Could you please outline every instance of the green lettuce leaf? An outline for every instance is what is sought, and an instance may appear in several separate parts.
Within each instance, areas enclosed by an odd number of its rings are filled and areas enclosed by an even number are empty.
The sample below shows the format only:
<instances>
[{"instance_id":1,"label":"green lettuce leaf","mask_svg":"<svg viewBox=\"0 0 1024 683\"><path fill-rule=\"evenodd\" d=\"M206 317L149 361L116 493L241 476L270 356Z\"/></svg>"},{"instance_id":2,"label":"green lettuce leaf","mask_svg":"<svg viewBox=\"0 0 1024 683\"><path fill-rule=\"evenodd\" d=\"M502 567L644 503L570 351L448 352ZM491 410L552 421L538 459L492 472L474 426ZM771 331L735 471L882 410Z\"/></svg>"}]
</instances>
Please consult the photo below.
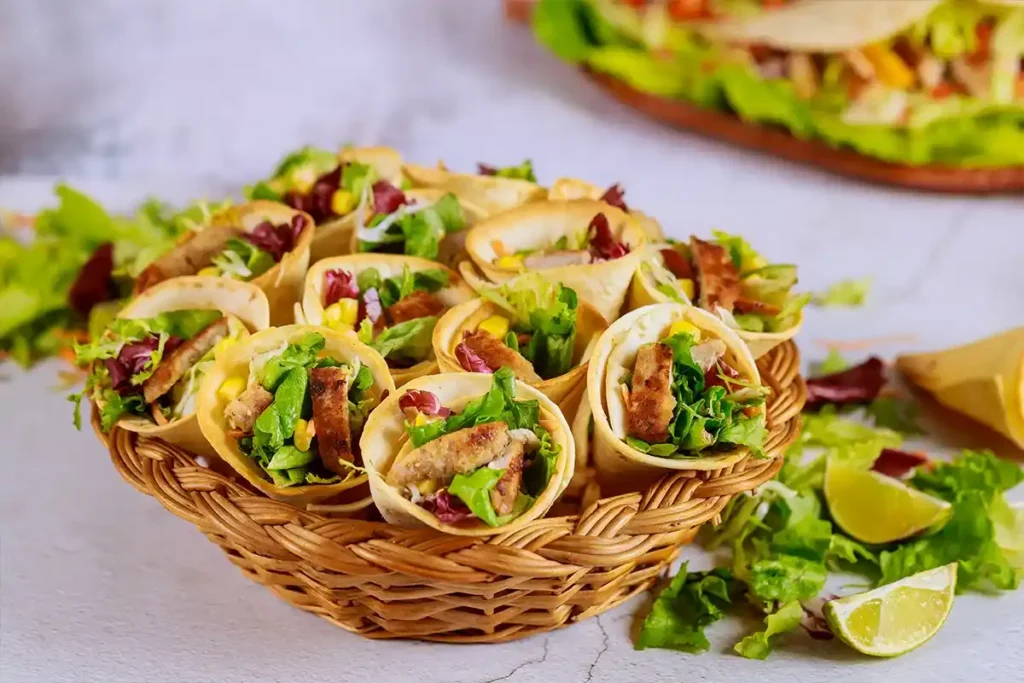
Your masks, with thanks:
<instances>
[{"instance_id":1,"label":"green lettuce leaf","mask_svg":"<svg viewBox=\"0 0 1024 683\"><path fill-rule=\"evenodd\" d=\"M221 275L244 281L248 281L260 276L275 265L273 255L246 240L234 239L228 241L224 251L212 258L212 266L218 269Z\"/></svg>"},{"instance_id":2,"label":"green lettuce leaf","mask_svg":"<svg viewBox=\"0 0 1024 683\"><path fill-rule=\"evenodd\" d=\"M385 358L400 358L418 362L427 358L431 352L431 336L438 320L437 316L429 316L405 321L385 329L369 344Z\"/></svg>"},{"instance_id":3,"label":"green lettuce leaf","mask_svg":"<svg viewBox=\"0 0 1024 683\"><path fill-rule=\"evenodd\" d=\"M663 648L695 653L705 652L710 646L704 631L707 626L723 618L737 593L739 586L727 569L717 569L707 572L687 572L688 564L684 562L667 587L658 595L644 621L635 644L636 649Z\"/></svg>"},{"instance_id":4,"label":"green lettuce leaf","mask_svg":"<svg viewBox=\"0 0 1024 683\"><path fill-rule=\"evenodd\" d=\"M858 279L849 279L842 280L831 285L823 292L814 296L813 303L821 307L858 307L864 305L872 282L870 278Z\"/></svg>"},{"instance_id":5,"label":"green lettuce leaf","mask_svg":"<svg viewBox=\"0 0 1024 683\"><path fill-rule=\"evenodd\" d=\"M315 333L310 333L294 343L289 344L282 352L269 359L262 368L257 380L269 391L275 391L279 384L290 370L297 368L311 368L317 361L318 355L325 345L325 340L322 335Z\"/></svg>"},{"instance_id":6,"label":"green lettuce leaf","mask_svg":"<svg viewBox=\"0 0 1024 683\"><path fill-rule=\"evenodd\" d=\"M800 625L804 612L799 602L793 601L785 604L776 611L766 616L765 621L765 629L746 637L733 647L736 652L745 658L763 660L768 657L777 641L779 636L795 629Z\"/></svg>"},{"instance_id":7,"label":"green lettuce leaf","mask_svg":"<svg viewBox=\"0 0 1024 683\"><path fill-rule=\"evenodd\" d=\"M792 555L781 554L772 559L759 560L751 565L749 583L751 594L758 599L765 602L784 602L805 600L815 597L823 588L828 575L824 563Z\"/></svg>"},{"instance_id":8,"label":"green lettuce leaf","mask_svg":"<svg viewBox=\"0 0 1024 683\"><path fill-rule=\"evenodd\" d=\"M815 377L838 373L847 369L851 366L850 362L845 358L837 348L831 347L828 354L824 360L819 363L812 364L811 375Z\"/></svg>"},{"instance_id":9,"label":"green lettuce leaf","mask_svg":"<svg viewBox=\"0 0 1024 683\"><path fill-rule=\"evenodd\" d=\"M521 164L514 166L500 167L495 169L494 176L504 178L524 180L535 183L537 182L531 159L526 159Z\"/></svg>"},{"instance_id":10,"label":"green lettuce leaf","mask_svg":"<svg viewBox=\"0 0 1024 683\"><path fill-rule=\"evenodd\" d=\"M1014 462L998 458L990 451L968 451L961 453L948 463L936 463L932 469L918 468L911 482L914 487L925 492L951 502L955 501L962 493L977 492L989 499L1012 488L1024 481L1024 470Z\"/></svg>"},{"instance_id":11,"label":"green lettuce leaf","mask_svg":"<svg viewBox=\"0 0 1024 683\"><path fill-rule=\"evenodd\" d=\"M457 474L452 480L448 487L448 492L462 500L475 516L489 526L496 527L500 525L497 514L490 500L490 492L504 474L504 470L492 469L488 467L482 467L469 474Z\"/></svg>"}]
</instances>

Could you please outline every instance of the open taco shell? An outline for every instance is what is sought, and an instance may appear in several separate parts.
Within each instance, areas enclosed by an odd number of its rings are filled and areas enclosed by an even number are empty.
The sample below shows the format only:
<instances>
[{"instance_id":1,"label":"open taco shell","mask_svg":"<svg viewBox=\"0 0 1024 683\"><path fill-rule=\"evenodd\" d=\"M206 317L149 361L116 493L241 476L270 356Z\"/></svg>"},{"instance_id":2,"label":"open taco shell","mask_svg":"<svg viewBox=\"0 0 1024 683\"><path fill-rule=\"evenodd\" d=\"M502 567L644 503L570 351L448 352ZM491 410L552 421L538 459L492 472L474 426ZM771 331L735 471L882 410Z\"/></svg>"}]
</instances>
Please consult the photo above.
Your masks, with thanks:
<instances>
[{"instance_id":1,"label":"open taco shell","mask_svg":"<svg viewBox=\"0 0 1024 683\"><path fill-rule=\"evenodd\" d=\"M356 223L356 210L348 214L317 226L311 246L311 264L324 258L351 253L351 242ZM398 151L389 147L349 147L341 150L339 154L339 164L354 162L369 165L375 169L378 177L397 187L402 183L402 158Z\"/></svg>"},{"instance_id":2,"label":"open taco shell","mask_svg":"<svg viewBox=\"0 0 1024 683\"><path fill-rule=\"evenodd\" d=\"M584 199L591 200L601 200L606 190L585 181L573 178L560 178L555 180L548 191L548 199L552 201L568 201ZM663 241L665 238L663 229L659 222L643 213L634 209L630 209L629 213L632 218L639 223L650 241Z\"/></svg>"},{"instance_id":3,"label":"open taco shell","mask_svg":"<svg viewBox=\"0 0 1024 683\"><path fill-rule=\"evenodd\" d=\"M546 189L535 183L520 179L451 172L443 168L435 168L406 163L403 167L404 174L415 187L436 189L456 194L459 198L481 209L488 215L500 213L524 204L542 199L546 196Z\"/></svg>"},{"instance_id":4,"label":"open taco shell","mask_svg":"<svg viewBox=\"0 0 1024 683\"><path fill-rule=\"evenodd\" d=\"M541 392L560 407L566 415L573 415L581 397L580 388L585 382L588 364L601 333L607 328L607 323L595 308L580 300L577 310L577 327L572 369L565 374L530 385ZM443 315L434 330L432 342L441 373L466 373L454 355L456 346L461 342L464 332L475 330L481 322L494 315L510 316L508 312L491 302L480 298L476 298L452 308Z\"/></svg>"},{"instance_id":5,"label":"open taco shell","mask_svg":"<svg viewBox=\"0 0 1024 683\"><path fill-rule=\"evenodd\" d=\"M787 50L810 52L840 52L859 48L890 38L926 17L942 0L802 0L774 10L749 17L695 24L695 30L711 39L730 42L752 43Z\"/></svg>"},{"instance_id":6,"label":"open taco shell","mask_svg":"<svg viewBox=\"0 0 1024 683\"><path fill-rule=\"evenodd\" d=\"M330 505L355 512L369 504L366 475L353 469L352 475L339 483L285 487L275 485L254 460L241 451L235 438L231 437L224 413L227 401L217 392L223 382L230 377L248 378L250 361L254 355L281 348L311 333L322 334L326 342L323 354L344 362L357 360L371 370L375 384L367 391L378 401L394 392L394 385L385 362L376 351L361 343L352 335L342 334L320 326L290 325L262 331L230 347L203 380L198 399L197 417L203 434L218 456L255 488L270 497L301 507L317 504L322 509Z\"/></svg>"},{"instance_id":7,"label":"open taco shell","mask_svg":"<svg viewBox=\"0 0 1024 683\"><path fill-rule=\"evenodd\" d=\"M914 384L933 394L940 403L966 415L1007 437L1019 447L1024 449L1024 326L971 343L937 352L900 355L897 360L897 368Z\"/></svg>"},{"instance_id":8,"label":"open taco shell","mask_svg":"<svg viewBox=\"0 0 1024 683\"><path fill-rule=\"evenodd\" d=\"M653 304L677 301L660 290L651 270L644 262L654 257L658 250L670 246L666 244L648 246L644 260L635 271L630 287L627 306L630 311ZM804 316L802 309L795 324L782 332L755 332L743 330L734 330L747 346L755 360L765 355L777 346L795 337L802 327Z\"/></svg>"},{"instance_id":9,"label":"open taco shell","mask_svg":"<svg viewBox=\"0 0 1024 683\"><path fill-rule=\"evenodd\" d=\"M736 333L714 316L698 308L675 303L664 303L644 307L628 313L611 325L602 336L592 357L587 379L587 395L594 422L591 457L603 487L616 492L641 489L672 470L717 470L737 463L749 454L747 447L736 447L707 456L687 457L659 457L639 452L626 443L626 405L619 389L620 378L632 371L637 352L642 345L662 339L672 323L682 319L698 327L707 338L721 339L726 345L725 361L738 372L744 381L761 384L760 376L750 351Z\"/></svg>"},{"instance_id":10,"label":"open taco shell","mask_svg":"<svg viewBox=\"0 0 1024 683\"><path fill-rule=\"evenodd\" d=\"M217 310L242 322L249 332L257 332L269 328L269 307L265 293L254 285L226 278L199 276L184 276L165 281L150 288L127 303L116 316L125 319L143 319L178 310ZM149 419L135 416L124 417L117 423L120 428L146 436L155 437L200 455L213 456L215 452L204 436L199 426L196 412L160 426Z\"/></svg>"},{"instance_id":11,"label":"open taco shell","mask_svg":"<svg viewBox=\"0 0 1024 683\"><path fill-rule=\"evenodd\" d=\"M459 412L471 400L487 393L493 383L491 375L472 373L454 373L419 377L391 396L372 412L366 424L360 444L374 502L386 521L392 524L411 527L431 527L445 533L461 536L484 536L514 532L546 514L572 477L575 464L575 449L569 424L556 405L540 392L521 382L516 381L516 400L538 400L540 408L540 420L551 433L553 443L560 447L555 468L547 485L529 509L505 526L490 527L481 522L464 526L443 523L431 513L402 496L400 492L386 482L385 478L397 457L413 450L405 428L406 416L399 407L399 398L407 390L424 390L435 394L444 406Z\"/></svg>"},{"instance_id":12,"label":"open taco shell","mask_svg":"<svg viewBox=\"0 0 1024 683\"><path fill-rule=\"evenodd\" d=\"M617 259L595 263L563 266L536 270L552 281L558 281L575 290L581 299L590 303L609 321L615 320L621 311L632 276L648 240L641 226L627 214L605 203L591 200L535 202L487 219L477 224L467 237L466 249L474 264L490 282L500 284L517 277L522 271L495 266L495 260L504 253L512 254L520 250L545 248L562 236L572 237L587 229L594 216L601 212L607 218L612 234L630 247L630 252Z\"/></svg>"},{"instance_id":13,"label":"open taco shell","mask_svg":"<svg viewBox=\"0 0 1024 683\"><path fill-rule=\"evenodd\" d=\"M449 285L434 294L450 309L473 299L475 293L463 281L458 273L436 262L412 256L368 253L334 257L317 262L308 270L301 305L302 322L316 326L323 324L323 299L325 272L332 270L345 270L355 275L369 268L376 268L384 279L400 275L405 267L414 272L439 268L449 273ZM396 387L400 387L411 380L424 375L433 374L439 370L437 358L431 358L408 368L391 368L390 372Z\"/></svg>"}]
</instances>

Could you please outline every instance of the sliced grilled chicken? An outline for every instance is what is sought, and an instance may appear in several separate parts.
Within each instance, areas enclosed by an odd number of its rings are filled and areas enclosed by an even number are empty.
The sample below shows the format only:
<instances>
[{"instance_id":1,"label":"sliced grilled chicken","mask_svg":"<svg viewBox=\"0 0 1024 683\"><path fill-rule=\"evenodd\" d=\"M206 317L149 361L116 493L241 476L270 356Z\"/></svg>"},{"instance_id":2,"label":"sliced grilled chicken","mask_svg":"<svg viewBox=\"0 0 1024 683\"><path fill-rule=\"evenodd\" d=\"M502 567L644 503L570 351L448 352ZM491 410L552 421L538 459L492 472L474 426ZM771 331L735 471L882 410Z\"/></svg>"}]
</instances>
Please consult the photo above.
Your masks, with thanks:
<instances>
[{"instance_id":1,"label":"sliced grilled chicken","mask_svg":"<svg viewBox=\"0 0 1024 683\"><path fill-rule=\"evenodd\" d=\"M322 462L327 469L341 476L346 476L352 470L341 462L353 463L355 459L352 449L348 404L348 370L338 367L326 367L311 369L309 386L319 454Z\"/></svg>"},{"instance_id":2,"label":"sliced grilled chicken","mask_svg":"<svg viewBox=\"0 0 1024 683\"><path fill-rule=\"evenodd\" d=\"M429 292L419 290L412 293L387 308L387 315L393 325L419 318L438 315L446 309L443 303L437 296Z\"/></svg>"},{"instance_id":3,"label":"sliced grilled chicken","mask_svg":"<svg viewBox=\"0 0 1024 683\"><path fill-rule=\"evenodd\" d=\"M274 396L260 384L253 384L225 407L225 418L230 429L243 434L251 433L254 425L259 416L273 403Z\"/></svg>"},{"instance_id":4,"label":"sliced grilled chicken","mask_svg":"<svg viewBox=\"0 0 1024 683\"><path fill-rule=\"evenodd\" d=\"M718 305L731 312L740 292L739 275L727 250L720 245L704 241L696 237L691 237L691 250L692 258L698 278L699 304L701 308L713 312Z\"/></svg>"},{"instance_id":5,"label":"sliced grilled chicken","mask_svg":"<svg viewBox=\"0 0 1024 683\"><path fill-rule=\"evenodd\" d=\"M628 434L651 443L662 443L668 439L668 429L671 422L676 404L671 388L672 376L673 352L669 346L659 343L651 343L640 346L634 369L632 387L627 404Z\"/></svg>"},{"instance_id":6,"label":"sliced grilled chicken","mask_svg":"<svg viewBox=\"0 0 1024 683\"><path fill-rule=\"evenodd\" d=\"M222 338L229 334L229 325L227 317L221 317L202 330L192 338L182 343L162 360L154 372L143 384L143 396L146 403L152 403L170 391L173 387L195 363L199 361Z\"/></svg>"},{"instance_id":7,"label":"sliced grilled chicken","mask_svg":"<svg viewBox=\"0 0 1024 683\"><path fill-rule=\"evenodd\" d=\"M512 369L516 378L526 382L538 383L543 380L536 372L530 362L520 354L508 347L500 340L488 333L479 331L474 331L464 334L463 342L486 363L489 368L496 370L502 367L508 367Z\"/></svg>"},{"instance_id":8,"label":"sliced grilled chicken","mask_svg":"<svg viewBox=\"0 0 1024 683\"><path fill-rule=\"evenodd\" d=\"M241 235L244 231L241 227L231 226L211 226L196 233L189 239L179 244L147 266L140 274L135 285L135 293L139 293L158 283L175 277L193 275L211 264L213 258L223 251L228 241Z\"/></svg>"}]
</instances>

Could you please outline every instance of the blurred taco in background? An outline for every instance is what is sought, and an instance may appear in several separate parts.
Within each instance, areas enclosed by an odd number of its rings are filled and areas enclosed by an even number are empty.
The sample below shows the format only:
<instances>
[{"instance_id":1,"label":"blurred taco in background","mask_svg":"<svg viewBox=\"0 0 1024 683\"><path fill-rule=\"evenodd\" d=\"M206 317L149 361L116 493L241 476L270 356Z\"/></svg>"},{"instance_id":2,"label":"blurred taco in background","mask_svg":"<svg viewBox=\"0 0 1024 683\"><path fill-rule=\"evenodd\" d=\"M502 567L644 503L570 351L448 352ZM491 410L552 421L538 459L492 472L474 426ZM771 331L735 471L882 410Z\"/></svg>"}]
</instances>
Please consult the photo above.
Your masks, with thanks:
<instances>
[{"instance_id":1,"label":"blurred taco in background","mask_svg":"<svg viewBox=\"0 0 1024 683\"><path fill-rule=\"evenodd\" d=\"M402 184L402 158L396 150L386 147L345 147L339 153L307 146L289 154L280 162L270 177L246 188L246 196L250 199L261 199L280 202L311 215L316 225L311 248L311 263L326 257L349 253L356 208L371 206L378 194L386 194L390 188L400 189Z\"/></svg>"},{"instance_id":2,"label":"blurred taco in background","mask_svg":"<svg viewBox=\"0 0 1024 683\"><path fill-rule=\"evenodd\" d=\"M625 201L625 191L620 184L616 183L604 189L582 180L571 178L558 178L548 190L548 200L570 200L585 199L602 201L630 214L632 218L641 225L649 240L659 241L664 239L664 234L661 226L656 220L637 210L629 208Z\"/></svg>"},{"instance_id":3,"label":"blurred taco in background","mask_svg":"<svg viewBox=\"0 0 1024 683\"><path fill-rule=\"evenodd\" d=\"M91 342L75 346L77 362L90 369L83 392L72 397L76 404L75 422L80 423L77 402L88 398L97 412L100 429L106 433L116 425L133 432L156 437L201 454L213 454L196 421L196 403L201 381L212 369L215 360L240 339L269 326L269 307L265 294L255 285L222 278L192 276L175 278L154 286L128 303L109 324Z\"/></svg>"},{"instance_id":4,"label":"blurred taco in background","mask_svg":"<svg viewBox=\"0 0 1024 683\"><path fill-rule=\"evenodd\" d=\"M474 265L484 276L469 283L502 283L517 277L527 271L537 271L549 280L562 283L576 292L579 297L593 305L608 322L617 318L624 302L631 278L647 243L647 238L641 226L626 213L604 202L588 200L534 202L489 218L477 224L467 237L466 250Z\"/></svg>"},{"instance_id":5,"label":"blurred taco in background","mask_svg":"<svg viewBox=\"0 0 1024 683\"><path fill-rule=\"evenodd\" d=\"M300 310L301 322L328 327L337 331L355 333L361 341L380 353L387 363L395 383L399 387L416 377L437 372L438 366L431 344L432 336L438 321L448 310L472 299L475 295L457 273L435 262L416 257L385 254L353 254L321 260L309 269Z\"/></svg>"},{"instance_id":6,"label":"blurred taco in background","mask_svg":"<svg viewBox=\"0 0 1024 683\"><path fill-rule=\"evenodd\" d=\"M454 193L460 199L480 209L488 216L546 197L546 190L536 181L531 160L527 160L518 166L496 167L479 163L477 174L453 173L441 164L434 168L412 164L405 164L402 171L414 188L431 188Z\"/></svg>"},{"instance_id":7,"label":"blurred taco in background","mask_svg":"<svg viewBox=\"0 0 1024 683\"><path fill-rule=\"evenodd\" d=\"M202 432L220 458L265 495L301 506L337 504L336 511L355 511L370 504L358 441L370 412L396 388L381 356L351 336L320 327L292 325L265 330L228 349L204 378L199 393L197 413Z\"/></svg>"},{"instance_id":8,"label":"blurred taco in background","mask_svg":"<svg viewBox=\"0 0 1024 683\"><path fill-rule=\"evenodd\" d=\"M671 241L648 248L644 258L634 275L629 297L629 308L635 309L646 305L673 301L686 304L692 303L716 315L737 332L757 359L779 344L794 337L802 325L804 308L811 298L810 294L795 294L792 290L797 283L797 267L791 264L771 264L741 237L714 230L712 239L706 241L694 236L687 242Z\"/></svg>"},{"instance_id":9,"label":"blurred taco in background","mask_svg":"<svg viewBox=\"0 0 1024 683\"><path fill-rule=\"evenodd\" d=\"M540 392L515 379L512 370L504 368L493 374L442 374L417 378L382 403L371 415L360 441L374 502L387 522L404 526L428 526L452 535L475 536L510 533L545 515L574 475L574 445L568 423L556 405Z\"/></svg>"},{"instance_id":10,"label":"blurred taco in background","mask_svg":"<svg viewBox=\"0 0 1024 683\"><path fill-rule=\"evenodd\" d=\"M151 262L141 272L135 282L135 293L139 294L159 283L181 276L197 275L228 278L253 283L266 293L270 306L272 324L284 324L292 320L294 302L301 296L302 285L308 265L314 225L309 215L276 202L257 200L238 206L229 207L214 214L199 228L186 234L178 243Z\"/></svg>"},{"instance_id":11,"label":"blurred taco in background","mask_svg":"<svg viewBox=\"0 0 1024 683\"><path fill-rule=\"evenodd\" d=\"M930 164L966 168L1024 165L1024 5L1016 0L989 2L970 0L800 0L769 11L711 21L677 20L673 15L674 2L625 2L613 0L541 0L532 17L537 38L563 59L613 77L641 92L731 113L749 123L784 127L800 139L814 139L888 162L913 166Z\"/></svg>"},{"instance_id":12,"label":"blurred taco in background","mask_svg":"<svg viewBox=\"0 0 1024 683\"><path fill-rule=\"evenodd\" d=\"M472 372L493 373L503 367L510 368L517 379L539 390L556 403L569 415L573 414L581 392L575 391L585 380L587 366L596 341L607 325L600 313L585 301L579 301L575 291L561 284L550 281L539 274L531 273L499 286L480 290L480 297L455 307L443 315L434 330L433 345L442 372Z\"/></svg>"}]
</instances>

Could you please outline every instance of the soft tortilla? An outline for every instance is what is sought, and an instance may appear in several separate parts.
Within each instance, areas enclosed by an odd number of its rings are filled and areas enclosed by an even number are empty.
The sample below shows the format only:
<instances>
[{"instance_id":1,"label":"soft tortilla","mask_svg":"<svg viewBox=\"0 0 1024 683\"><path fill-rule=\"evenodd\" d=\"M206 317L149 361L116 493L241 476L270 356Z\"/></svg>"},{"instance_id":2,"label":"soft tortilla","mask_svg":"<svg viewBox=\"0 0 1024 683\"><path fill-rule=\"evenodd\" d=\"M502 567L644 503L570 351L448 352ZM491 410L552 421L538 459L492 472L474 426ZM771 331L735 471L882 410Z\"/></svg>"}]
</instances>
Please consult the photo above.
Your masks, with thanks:
<instances>
[{"instance_id":1,"label":"soft tortilla","mask_svg":"<svg viewBox=\"0 0 1024 683\"><path fill-rule=\"evenodd\" d=\"M546 195L546 190L538 184L520 179L451 172L443 168L435 168L407 163L403 168L404 175L418 188L429 188L454 192L460 199L480 208L488 215L493 215L516 207L526 203L543 199Z\"/></svg>"},{"instance_id":2,"label":"soft tortilla","mask_svg":"<svg viewBox=\"0 0 1024 683\"><path fill-rule=\"evenodd\" d=\"M605 195L606 190L585 181L573 178L558 178L548 190L548 199L561 201L582 199L599 200ZM663 229L658 221L635 209L630 209L629 213L631 217L641 225L649 240L656 241L663 241L665 237Z\"/></svg>"},{"instance_id":3,"label":"soft tortilla","mask_svg":"<svg viewBox=\"0 0 1024 683\"><path fill-rule=\"evenodd\" d=\"M492 384L492 375L472 373L452 373L420 377L407 384L402 391L393 394L372 412L363 431L360 445L374 502L386 521L392 524L415 527L431 527L442 532L459 536L485 536L516 532L547 513L573 476L575 464L575 448L569 424L556 405L540 392L521 382L516 382L516 400L537 400L540 405L540 419L551 431L553 443L561 447L554 471L546 487L530 509L505 526L492 528L479 521L474 525L459 526L442 523L434 515L407 499L384 481L395 458L413 449L405 429L405 415L399 407L399 398L408 390L425 390L437 395L442 404L459 411L472 399L486 394Z\"/></svg>"}]
</instances>

